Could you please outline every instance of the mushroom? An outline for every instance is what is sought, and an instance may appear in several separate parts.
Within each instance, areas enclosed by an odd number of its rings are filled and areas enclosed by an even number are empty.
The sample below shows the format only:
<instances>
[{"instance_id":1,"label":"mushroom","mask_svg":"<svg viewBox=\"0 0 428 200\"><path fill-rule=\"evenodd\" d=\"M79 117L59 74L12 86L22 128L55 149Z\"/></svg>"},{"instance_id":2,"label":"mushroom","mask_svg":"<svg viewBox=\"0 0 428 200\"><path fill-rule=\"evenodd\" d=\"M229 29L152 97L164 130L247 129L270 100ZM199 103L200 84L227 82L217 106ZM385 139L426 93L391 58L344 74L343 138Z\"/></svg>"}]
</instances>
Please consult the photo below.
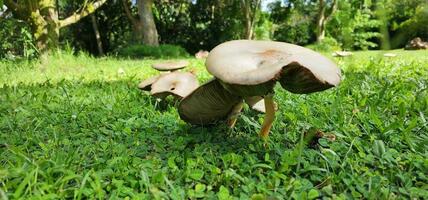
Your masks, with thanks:
<instances>
[{"instance_id":1,"label":"mushroom","mask_svg":"<svg viewBox=\"0 0 428 200\"><path fill-rule=\"evenodd\" d=\"M199 59L203 59L207 57L208 57L209 53L208 51L203 50L199 50L195 55L196 58Z\"/></svg>"},{"instance_id":2,"label":"mushroom","mask_svg":"<svg viewBox=\"0 0 428 200\"><path fill-rule=\"evenodd\" d=\"M340 70L331 60L312 50L299 46L282 42L264 41L237 40L223 43L214 48L210 53L207 59L206 64L207 70L218 79L220 84L230 93L243 98L258 96L264 96L265 112L265 119L259 134L266 140L275 117L275 108L273 99L275 83L279 81L282 87L291 92L296 93L309 93L324 90L339 84L341 77Z\"/></svg>"},{"instance_id":3,"label":"mushroom","mask_svg":"<svg viewBox=\"0 0 428 200\"><path fill-rule=\"evenodd\" d=\"M265 108L264 99L262 96L253 96L255 97L250 97L244 98L245 103L247 103L251 109L255 110L259 112L264 113L266 112ZM274 101L274 105L275 111L278 110L278 106Z\"/></svg>"},{"instance_id":4,"label":"mushroom","mask_svg":"<svg viewBox=\"0 0 428 200\"><path fill-rule=\"evenodd\" d=\"M163 98L169 95L173 95L181 99L189 94L199 86L198 80L196 78L192 73L186 72L173 72L161 76L151 84L150 94L156 97Z\"/></svg>"},{"instance_id":5,"label":"mushroom","mask_svg":"<svg viewBox=\"0 0 428 200\"><path fill-rule=\"evenodd\" d=\"M201 125L212 124L218 121L223 120L230 118L233 118L236 113L235 110L241 106L242 108L242 98L227 91L223 87L217 79L214 79L202 85L181 100L178 107L178 111L181 119L189 123L197 125Z\"/></svg>"},{"instance_id":6,"label":"mushroom","mask_svg":"<svg viewBox=\"0 0 428 200\"><path fill-rule=\"evenodd\" d=\"M184 68L189 65L189 62L183 60L181 61L170 61L161 63L157 63L152 65L153 68L159 71L165 71L169 72L178 70Z\"/></svg>"},{"instance_id":7,"label":"mushroom","mask_svg":"<svg viewBox=\"0 0 428 200\"><path fill-rule=\"evenodd\" d=\"M154 76L142 81L138 86L139 89L146 91L150 91L151 89L152 84L158 80L161 76L162 75L156 75L158 76Z\"/></svg>"},{"instance_id":8,"label":"mushroom","mask_svg":"<svg viewBox=\"0 0 428 200\"><path fill-rule=\"evenodd\" d=\"M332 55L336 57L345 57L352 56L353 54L352 52L344 51L337 51L332 54Z\"/></svg>"},{"instance_id":9,"label":"mushroom","mask_svg":"<svg viewBox=\"0 0 428 200\"><path fill-rule=\"evenodd\" d=\"M393 53L386 53L382 55L385 57L396 57L397 55Z\"/></svg>"}]
</instances>

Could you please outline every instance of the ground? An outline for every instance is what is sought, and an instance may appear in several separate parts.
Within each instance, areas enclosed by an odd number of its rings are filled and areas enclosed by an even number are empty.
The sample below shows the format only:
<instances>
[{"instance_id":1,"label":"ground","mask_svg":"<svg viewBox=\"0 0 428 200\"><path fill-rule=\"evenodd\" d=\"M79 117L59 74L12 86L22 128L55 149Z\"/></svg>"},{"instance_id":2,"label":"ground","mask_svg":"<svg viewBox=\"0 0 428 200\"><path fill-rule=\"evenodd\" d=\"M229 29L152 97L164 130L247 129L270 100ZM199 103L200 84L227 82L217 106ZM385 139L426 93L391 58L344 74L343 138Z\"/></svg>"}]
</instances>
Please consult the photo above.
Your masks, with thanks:
<instances>
[{"instance_id":1,"label":"ground","mask_svg":"<svg viewBox=\"0 0 428 200\"><path fill-rule=\"evenodd\" d=\"M343 81L339 87L324 92L307 95L290 94L277 86L275 99L280 108L266 148L257 135L263 115L245 108L234 130L229 130L223 125L207 127L193 127L181 121L172 100L160 102L135 88L139 81L158 73L149 65L160 60L132 60L109 58L93 58L83 54L72 56L67 53L60 53L34 61L0 62L0 199L38 198L47 199L80 198L176 199L195 198L218 199L290 199L314 199L318 198L333 199L424 199L428 198L428 72L428 51L408 51L396 50L397 57L384 57L381 51L356 52L352 57L334 58L343 70ZM302 133L314 129L335 135L336 140L321 138L316 146L303 146ZM189 59L191 65L187 70L195 70L201 82L210 78L201 60Z\"/></svg>"}]
</instances>

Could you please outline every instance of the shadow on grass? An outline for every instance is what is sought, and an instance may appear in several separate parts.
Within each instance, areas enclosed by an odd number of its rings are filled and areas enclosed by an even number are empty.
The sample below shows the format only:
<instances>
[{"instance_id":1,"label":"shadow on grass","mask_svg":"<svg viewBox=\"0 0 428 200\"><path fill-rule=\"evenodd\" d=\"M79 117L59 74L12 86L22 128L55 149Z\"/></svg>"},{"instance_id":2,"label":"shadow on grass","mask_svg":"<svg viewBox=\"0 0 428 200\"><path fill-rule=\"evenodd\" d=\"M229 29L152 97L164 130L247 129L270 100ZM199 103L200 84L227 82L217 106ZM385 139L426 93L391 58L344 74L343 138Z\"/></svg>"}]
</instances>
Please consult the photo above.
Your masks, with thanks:
<instances>
[{"instance_id":1,"label":"shadow on grass","mask_svg":"<svg viewBox=\"0 0 428 200\"><path fill-rule=\"evenodd\" d=\"M76 151L81 148L86 149L85 145L95 147L107 141L109 148L125 145L127 149L139 149L138 154L153 153L166 154L170 151L186 151L191 152L196 148L214 149L222 153L246 151L249 143L262 144L256 136L255 131L239 125L233 131L223 125L209 126L205 127L189 125L180 120L177 110L174 105L178 103L170 100L160 102L136 88L134 81L128 81L107 82L97 81L92 82L68 81L63 81L53 84L48 82L31 85L19 85L12 87L5 86L1 91L0 98L3 102L0 108L1 118L0 131L10 133L0 135L2 143L12 146L20 146L28 149L28 153L32 154L32 150L40 150L40 143L45 143L50 140L55 140L56 144L64 145L64 142L73 146Z\"/></svg>"}]
</instances>

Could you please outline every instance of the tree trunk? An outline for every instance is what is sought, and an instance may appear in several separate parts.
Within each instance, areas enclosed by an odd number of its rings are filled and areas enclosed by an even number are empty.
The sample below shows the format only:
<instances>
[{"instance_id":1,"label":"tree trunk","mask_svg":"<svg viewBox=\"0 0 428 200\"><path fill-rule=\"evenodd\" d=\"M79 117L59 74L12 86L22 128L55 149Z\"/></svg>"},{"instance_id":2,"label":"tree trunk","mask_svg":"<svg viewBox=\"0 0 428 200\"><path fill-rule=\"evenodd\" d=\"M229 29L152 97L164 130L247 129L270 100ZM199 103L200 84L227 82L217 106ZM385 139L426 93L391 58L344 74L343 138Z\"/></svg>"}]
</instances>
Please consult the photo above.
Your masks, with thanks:
<instances>
[{"instance_id":1,"label":"tree trunk","mask_svg":"<svg viewBox=\"0 0 428 200\"><path fill-rule=\"evenodd\" d=\"M244 22L245 28L244 37L249 40L253 39L254 31L254 27L256 20L257 13L259 8L260 8L261 0L241 0L241 6L243 10L242 10L244 14Z\"/></svg>"},{"instance_id":2,"label":"tree trunk","mask_svg":"<svg viewBox=\"0 0 428 200\"><path fill-rule=\"evenodd\" d=\"M124 8L126 16L127 16L130 21L132 25L133 33L132 38L133 42L138 43L142 43L143 41L144 36L143 31L144 31L144 27L140 20L136 18L132 15L130 6L128 0L122 0L122 4Z\"/></svg>"},{"instance_id":3,"label":"tree trunk","mask_svg":"<svg viewBox=\"0 0 428 200\"><path fill-rule=\"evenodd\" d=\"M253 31L253 23L251 18L250 13L251 12L248 4L247 3L245 10L245 39L251 40L252 39Z\"/></svg>"},{"instance_id":4,"label":"tree trunk","mask_svg":"<svg viewBox=\"0 0 428 200\"><path fill-rule=\"evenodd\" d=\"M325 37L325 24L326 20L325 13L325 4L324 0L319 0L319 9L317 21L317 42L321 42Z\"/></svg>"},{"instance_id":5,"label":"tree trunk","mask_svg":"<svg viewBox=\"0 0 428 200\"><path fill-rule=\"evenodd\" d=\"M319 9L317 21L317 42L321 42L325 37L326 32L326 28L325 27L330 18L337 9L338 4L338 0L334 0L331 2L331 6L328 13L326 10L327 8L327 4L325 0L319 0Z\"/></svg>"},{"instance_id":6,"label":"tree trunk","mask_svg":"<svg viewBox=\"0 0 428 200\"><path fill-rule=\"evenodd\" d=\"M133 39L136 41L134 42L140 43L144 43L144 25L139 21L137 21L137 23L133 25Z\"/></svg>"},{"instance_id":7,"label":"tree trunk","mask_svg":"<svg viewBox=\"0 0 428 200\"><path fill-rule=\"evenodd\" d=\"M95 15L95 13L91 15L91 17L92 27L93 27L96 40L98 52L100 56L103 56L104 54L102 46L102 43L100 34L97 23Z\"/></svg>"},{"instance_id":8,"label":"tree trunk","mask_svg":"<svg viewBox=\"0 0 428 200\"><path fill-rule=\"evenodd\" d=\"M34 0L24 1L27 3L18 3L13 0L4 0L4 3L8 9L10 9L15 17L24 21L30 24L31 30L35 40L39 53L43 53L50 50L57 48L59 44L59 34L60 28L64 27L77 22L82 18L90 14L106 2L108 0L98 0L92 3L90 3L78 13L75 13L63 20L59 20L56 4L55 0Z\"/></svg>"},{"instance_id":9,"label":"tree trunk","mask_svg":"<svg viewBox=\"0 0 428 200\"><path fill-rule=\"evenodd\" d=\"M138 12L140 19L140 20L144 27L143 32L143 40L144 44L152 46L158 46L159 44L158 39L158 35L152 11L153 0L137 0Z\"/></svg>"},{"instance_id":10,"label":"tree trunk","mask_svg":"<svg viewBox=\"0 0 428 200\"><path fill-rule=\"evenodd\" d=\"M55 1L51 0L46 0L43 8L38 9L31 13L29 20L32 32L35 39L36 45L40 53L46 52L48 50L57 48L59 44L59 31L58 16L55 10Z\"/></svg>"}]
</instances>

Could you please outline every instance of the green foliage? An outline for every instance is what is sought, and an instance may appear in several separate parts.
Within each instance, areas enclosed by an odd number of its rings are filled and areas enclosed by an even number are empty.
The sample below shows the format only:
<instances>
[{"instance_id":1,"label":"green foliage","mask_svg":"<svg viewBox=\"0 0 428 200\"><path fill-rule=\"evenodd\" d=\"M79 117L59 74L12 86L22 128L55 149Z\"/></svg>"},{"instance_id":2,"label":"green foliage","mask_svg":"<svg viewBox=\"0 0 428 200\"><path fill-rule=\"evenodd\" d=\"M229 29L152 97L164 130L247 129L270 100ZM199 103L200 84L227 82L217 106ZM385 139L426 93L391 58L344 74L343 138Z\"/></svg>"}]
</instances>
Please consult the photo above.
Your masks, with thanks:
<instances>
[{"instance_id":1,"label":"green foliage","mask_svg":"<svg viewBox=\"0 0 428 200\"><path fill-rule=\"evenodd\" d=\"M245 108L234 130L228 130L225 126L193 127L181 121L173 102L160 102L135 88L140 80L158 74L150 65L161 60L119 60L109 57L98 59L79 53L75 56L68 53L59 52L33 62L0 62L0 197L11 199L241 199L428 199L428 177L428 134L427 118L428 112L428 82L428 51L392 51L398 56L393 58L382 57L383 52L357 52L351 57L335 58L343 70L343 81L338 88L309 95L291 94L278 87L275 92L279 109L266 149L257 134L263 115ZM312 128L336 135L335 142L322 137L316 149L305 147L302 134ZM201 82L210 78L201 60L189 59L192 64L189 70L196 70ZM120 68L124 70L125 74L117 74Z\"/></svg>"},{"instance_id":2,"label":"green foliage","mask_svg":"<svg viewBox=\"0 0 428 200\"><path fill-rule=\"evenodd\" d=\"M312 49L316 51L326 52L330 52L338 50L342 49L341 48L341 46L334 38L328 37L324 38L321 42L318 42L314 44L306 46L307 47Z\"/></svg>"},{"instance_id":3,"label":"green foliage","mask_svg":"<svg viewBox=\"0 0 428 200\"><path fill-rule=\"evenodd\" d=\"M397 29L404 33L406 33L407 38L422 37L425 41L428 40L428 5L426 4L422 4L415 9L415 14L405 21L399 24L396 28Z\"/></svg>"},{"instance_id":4,"label":"green foliage","mask_svg":"<svg viewBox=\"0 0 428 200\"><path fill-rule=\"evenodd\" d=\"M361 49L366 50L369 48L374 48L378 46L376 43L371 40L372 39L376 38L381 37L381 35L378 31L378 28L380 24L378 20L372 19L367 9L366 12L362 11L357 11L354 17L354 21L351 24L350 30L351 29L353 29L351 35L352 40L353 40L352 46L346 44L346 42L344 43L344 47L350 47L354 49Z\"/></svg>"},{"instance_id":5,"label":"green foliage","mask_svg":"<svg viewBox=\"0 0 428 200\"><path fill-rule=\"evenodd\" d=\"M259 13L259 19L256 24L254 28L254 38L257 40L270 40L272 37L272 33L273 23L270 21L269 16L267 13Z\"/></svg>"},{"instance_id":6,"label":"green foliage","mask_svg":"<svg viewBox=\"0 0 428 200\"><path fill-rule=\"evenodd\" d=\"M123 11L122 0L115 1L109 1L99 8L94 13L100 34L102 45L104 52L112 52L126 45L142 41L133 41L131 23ZM73 48L79 51L83 50L91 53L97 56L98 52L92 21L90 17L87 17L80 20L78 23L71 26L64 27L61 31L61 36L62 44L69 44L73 46ZM59 3L61 18L64 18L72 14L84 4L88 0L60 0Z\"/></svg>"},{"instance_id":7,"label":"green foliage","mask_svg":"<svg viewBox=\"0 0 428 200\"><path fill-rule=\"evenodd\" d=\"M164 45L159 45L158 47L145 45L132 45L122 48L117 51L117 55L121 57L140 58L173 58L188 57L189 55L184 48L180 47L181 46L162 44Z\"/></svg>"},{"instance_id":8,"label":"green foliage","mask_svg":"<svg viewBox=\"0 0 428 200\"><path fill-rule=\"evenodd\" d=\"M354 2L351 0L345 1L340 1L338 10L331 21L327 26L328 33L336 38L337 41L342 44L344 49L364 49L375 48L379 45L376 43L376 38L382 37L379 31L380 21L376 19L373 12L369 8L371 4L364 2Z\"/></svg>"},{"instance_id":9,"label":"green foliage","mask_svg":"<svg viewBox=\"0 0 428 200\"><path fill-rule=\"evenodd\" d=\"M0 18L0 27L2 27L0 30L0 59L4 58L9 59L13 59L21 57L26 58L31 58L37 56L37 51L34 45L34 41L32 36L27 25L21 21L11 18Z\"/></svg>"},{"instance_id":10,"label":"green foliage","mask_svg":"<svg viewBox=\"0 0 428 200\"><path fill-rule=\"evenodd\" d=\"M275 31L273 36L274 40L287 42L295 44L304 45L309 43L314 39L313 25L310 18L302 16L294 15L290 18L290 21L286 23L278 25Z\"/></svg>"},{"instance_id":11,"label":"green foliage","mask_svg":"<svg viewBox=\"0 0 428 200\"><path fill-rule=\"evenodd\" d=\"M415 37L420 37L424 39L424 40L428 40L428 25L427 21L428 13L427 0L408 0L404 1L400 0L383 0L378 2L379 11L382 15L384 19L383 19L387 24L391 40L391 45L393 48L402 47L409 41Z\"/></svg>"},{"instance_id":12,"label":"green foliage","mask_svg":"<svg viewBox=\"0 0 428 200\"><path fill-rule=\"evenodd\" d=\"M242 37L242 33L244 29L242 23L240 1L223 1L201 0L193 2L185 0L170 1L166 0L155 1L155 18L161 43L176 44L182 46L190 53L194 53L200 50L210 50L217 45L223 42L234 39L238 39Z\"/></svg>"},{"instance_id":13,"label":"green foliage","mask_svg":"<svg viewBox=\"0 0 428 200\"><path fill-rule=\"evenodd\" d=\"M424 40L428 40L428 10L426 0L339 0L337 10L327 23L326 37L334 38L346 50L359 49L377 49L381 43L386 47L399 48L415 37L420 37ZM242 8L242 1L224 0L158 0L153 2L153 11L160 42L164 44L175 44L185 48L189 53L194 53L200 50L210 50L217 45L226 41L243 38L245 17ZM313 0L276 0L269 3L267 11L260 11L256 13L257 18L254 29L254 39L283 41L301 45L307 45L315 43L316 21L319 10L319 1ZM125 46L136 43L134 39L131 21L126 16L121 0L114 0L106 3L96 11L95 15L100 33L103 48L105 53L112 53ZM2 16L0 35L1 41L5 41L1 48L0 57L33 57L36 53L28 28L19 21L13 20L26 15L8 9L7 16ZM69 44L78 51L83 50L94 54L98 53L94 32L90 18L86 17L71 26L61 28L60 45ZM59 19L64 19L79 10L81 6L87 4L87 0L59 0L54 2L59 15ZM326 4L330 5L333 0L325 0ZM137 17L135 6L131 11ZM327 9L325 13L329 13L331 9ZM325 49L321 43L321 49Z\"/></svg>"},{"instance_id":14,"label":"green foliage","mask_svg":"<svg viewBox=\"0 0 428 200\"><path fill-rule=\"evenodd\" d=\"M316 9L317 7L312 4L294 0L285 2L277 1L269 4L269 8L271 12L271 19L274 23L273 28L273 38L274 40L287 42L302 45L306 45L311 43L315 41L315 29Z\"/></svg>"}]
</instances>

